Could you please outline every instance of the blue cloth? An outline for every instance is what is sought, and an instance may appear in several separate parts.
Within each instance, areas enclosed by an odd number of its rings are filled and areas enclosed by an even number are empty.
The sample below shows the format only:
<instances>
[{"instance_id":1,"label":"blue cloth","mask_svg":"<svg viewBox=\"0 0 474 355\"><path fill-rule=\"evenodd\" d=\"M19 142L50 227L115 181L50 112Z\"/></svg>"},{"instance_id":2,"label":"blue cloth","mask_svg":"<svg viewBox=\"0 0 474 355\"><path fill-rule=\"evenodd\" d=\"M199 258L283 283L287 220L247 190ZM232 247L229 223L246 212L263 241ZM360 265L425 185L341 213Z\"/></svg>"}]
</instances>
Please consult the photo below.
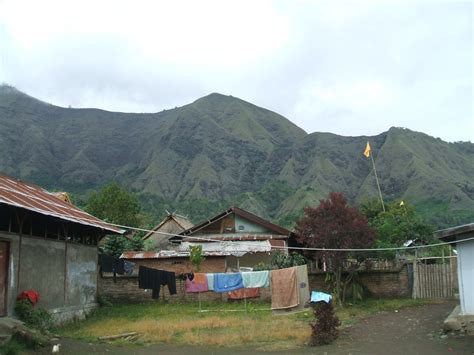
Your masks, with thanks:
<instances>
[{"instance_id":1,"label":"blue cloth","mask_svg":"<svg viewBox=\"0 0 474 355\"><path fill-rule=\"evenodd\" d=\"M244 272L242 272L243 284L245 288L256 288L269 287L269 272L268 270L266 271Z\"/></svg>"},{"instance_id":2,"label":"blue cloth","mask_svg":"<svg viewBox=\"0 0 474 355\"><path fill-rule=\"evenodd\" d=\"M311 293L311 297L310 302L318 302L323 301L327 303L328 303L332 300L332 296L329 294L321 292L313 291Z\"/></svg>"},{"instance_id":3,"label":"blue cloth","mask_svg":"<svg viewBox=\"0 0 474 355\"><path fill-rule=\"evenodd\" d=\"M239 289L244 288L243 281L241 273L214 273L214 292L226 292L233 291Z\"/></svg>"}]
</instances>

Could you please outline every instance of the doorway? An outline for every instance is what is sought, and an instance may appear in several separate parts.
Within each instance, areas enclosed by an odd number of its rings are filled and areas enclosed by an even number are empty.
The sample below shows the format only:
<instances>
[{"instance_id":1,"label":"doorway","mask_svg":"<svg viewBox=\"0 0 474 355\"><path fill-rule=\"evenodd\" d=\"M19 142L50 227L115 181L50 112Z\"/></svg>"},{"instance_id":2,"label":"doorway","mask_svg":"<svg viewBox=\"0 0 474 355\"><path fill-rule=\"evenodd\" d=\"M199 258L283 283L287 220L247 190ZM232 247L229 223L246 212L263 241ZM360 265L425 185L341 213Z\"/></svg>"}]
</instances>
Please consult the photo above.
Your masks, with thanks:
<instances>
[{"instance_id":1,"label":"doorway","mask_svg":"<svg viewBox=\"0 0 474 355\"><path fill-rule=\"evenodd\" d=\"M7 294L8 276L9 254L9 242L4 241L0 241L0 316L6 316L7 300Z\"/></svg>"}]
</instances>

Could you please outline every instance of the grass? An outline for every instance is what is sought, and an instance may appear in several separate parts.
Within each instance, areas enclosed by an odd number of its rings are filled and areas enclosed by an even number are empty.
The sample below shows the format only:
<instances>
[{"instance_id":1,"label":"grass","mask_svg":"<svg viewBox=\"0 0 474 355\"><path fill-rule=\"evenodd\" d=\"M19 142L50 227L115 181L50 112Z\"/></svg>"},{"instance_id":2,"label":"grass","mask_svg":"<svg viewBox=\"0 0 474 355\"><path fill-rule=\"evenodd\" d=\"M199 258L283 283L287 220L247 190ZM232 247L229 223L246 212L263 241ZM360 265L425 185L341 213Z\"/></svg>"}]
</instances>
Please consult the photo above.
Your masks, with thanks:
<instances>
[{"instance_id":1,"label":"grass","mask_svg":"<svg viewBox=\"0 0 474 355\"><path fill-rule=\"evenodd\" d=\"M88 341L97 341L98 337L129 332L139 332L141 343L155 343L179 345L200 345L225 347L248 346L263 347L270 346L274 350L303 346L309 338L310 334L309 322L313 320L312 310L287 316L272 316L269 303L250 303L246 312L243 304L235 303L203 303L202 308L209 312L200 312L197 303L176 304L149 303L148 304L122 305L101 308L86 320L75 322L56 330L60 335ZM355 305L348 304L336 311L344 327L362 318L380 311L389 311L422 304L426 302L410 299L392 299L388 300L368 300Z\"/></svg>"}]
</instances>

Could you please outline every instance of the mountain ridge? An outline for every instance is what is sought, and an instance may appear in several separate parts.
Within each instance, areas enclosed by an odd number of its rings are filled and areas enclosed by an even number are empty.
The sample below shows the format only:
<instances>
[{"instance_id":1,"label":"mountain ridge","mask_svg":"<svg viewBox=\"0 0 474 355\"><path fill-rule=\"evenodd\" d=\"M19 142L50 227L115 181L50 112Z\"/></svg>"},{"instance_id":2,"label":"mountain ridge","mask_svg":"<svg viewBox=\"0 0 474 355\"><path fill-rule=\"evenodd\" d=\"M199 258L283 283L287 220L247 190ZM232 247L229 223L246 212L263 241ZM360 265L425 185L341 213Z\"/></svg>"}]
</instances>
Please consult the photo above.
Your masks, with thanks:
<instances>
[{"instance_id":1,"label":"mountain ridge","mask_svg":"<svg viewBox=\"0 0 474 355\"><path fill-rule=\"evenodd\" d=\"M48 188L72 191L81 198L111 180L116 180L138 193L146 210L158 217L165 209L183 208L196 218L207 211L207 215L226 204L234 203L275 221L286 221L299 214L305 204L315 204L330 191L343 191L353 204L377 195L370 159L366 159L362 154L366 141L370 140L384 196L387 200L404 199L419 205L424 214L431 218L431 210L442 216L447 213L463 221L474 216L474 186L471 181L474 174L474 144L467 142L449 143L422 133L395 127L374 136L342 136L327 132L307 133L283 116L232 96L213 93L181 107L154 113L118 113L92 108L65 108L45 103L15 89L0 87L0 149L5 153L0 156L0 171Z\"/></svg>"}]
</instances>

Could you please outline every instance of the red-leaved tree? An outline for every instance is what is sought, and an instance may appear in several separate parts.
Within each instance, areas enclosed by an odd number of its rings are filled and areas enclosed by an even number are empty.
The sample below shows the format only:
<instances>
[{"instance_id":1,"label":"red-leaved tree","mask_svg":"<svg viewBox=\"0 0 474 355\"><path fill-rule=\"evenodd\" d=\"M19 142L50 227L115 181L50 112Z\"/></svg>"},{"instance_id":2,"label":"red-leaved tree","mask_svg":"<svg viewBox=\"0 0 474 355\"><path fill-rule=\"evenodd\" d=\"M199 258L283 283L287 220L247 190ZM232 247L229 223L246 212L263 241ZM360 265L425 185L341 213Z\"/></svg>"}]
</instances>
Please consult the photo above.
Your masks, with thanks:
<instances>
[{"instance_id":1,"label":"red-leaved tree","mask_svg":"<svg viewBox=\"0 0 474 355\"><path fill-rule=\"evenodd\" d=\"M346 198L342 193L336 192L331 192L328 199L320 200L319 206L315 208L310 207L306 207L304 211L304 217L296 223L296 228L297 240L305 247L316 248L339 249L350 249L369 248L374 244L376 235L374 230L369 226L366 218L355 208L348 206ZM315 260L322 259L327 261L329 271L332 272L335 280L335 290L337 299L340 305L343 302L342 283L347 284L348 280L341 280L344 263L351 253L344 251L309 251L305 252L307 257ZM358 253L352 253L353 257L360 259L362 255Z\"/></svg>"}]
</instances>

